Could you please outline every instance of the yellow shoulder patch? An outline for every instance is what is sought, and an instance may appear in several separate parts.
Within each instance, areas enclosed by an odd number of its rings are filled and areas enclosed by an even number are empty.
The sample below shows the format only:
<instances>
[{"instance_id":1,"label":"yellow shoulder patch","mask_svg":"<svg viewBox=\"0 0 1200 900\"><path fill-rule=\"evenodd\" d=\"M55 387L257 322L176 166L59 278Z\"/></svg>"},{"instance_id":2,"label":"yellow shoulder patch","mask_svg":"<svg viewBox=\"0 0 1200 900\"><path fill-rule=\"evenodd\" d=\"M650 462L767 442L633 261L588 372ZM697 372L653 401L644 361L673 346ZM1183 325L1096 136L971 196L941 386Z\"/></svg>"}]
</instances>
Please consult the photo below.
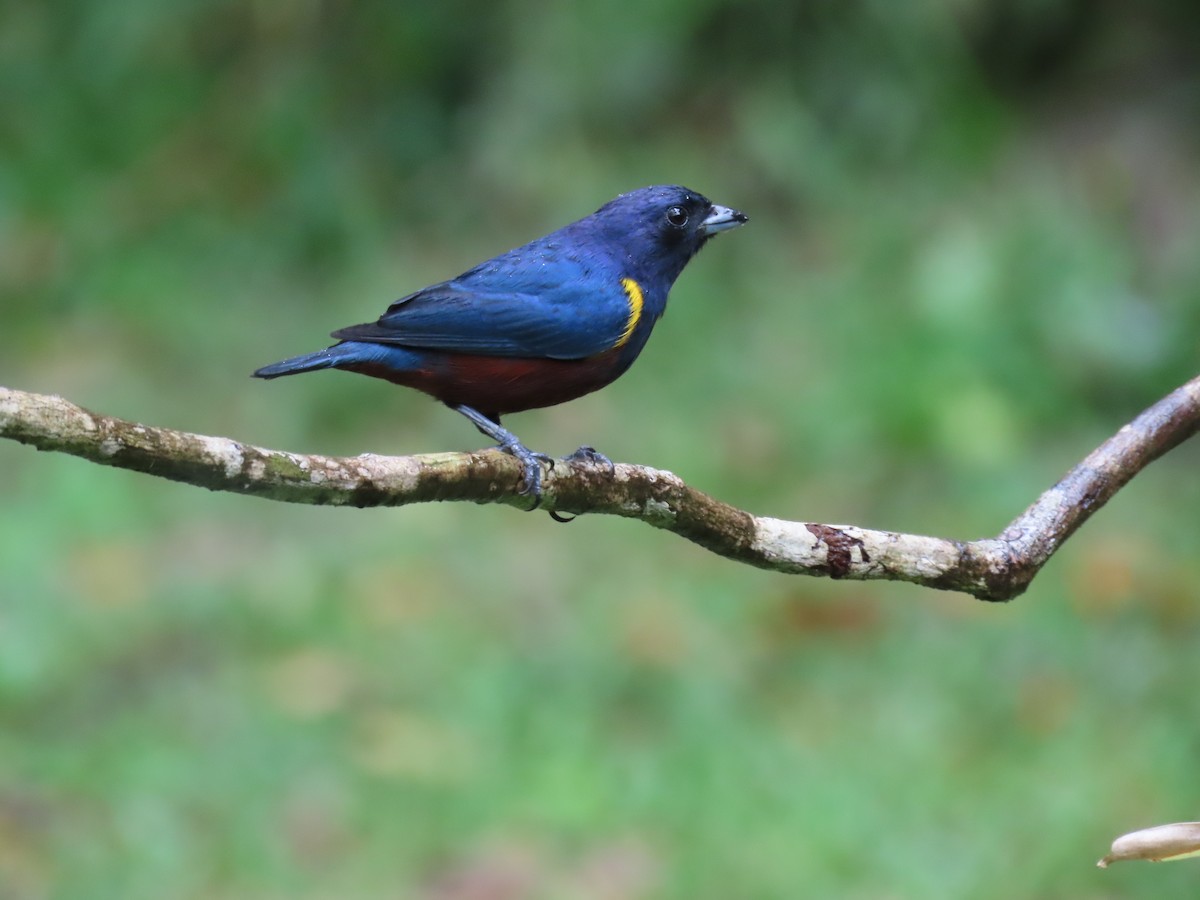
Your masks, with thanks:
<instances>
[{"instance_id":1,"label":"yellow shoulder patch","mask_svg":"<svg viewBox=\"0 0 1200 900\"><path fill-rule=\"evenodd\" d=\"M623 331L614 347L620 347L627 343L641 318L644 302L643 292L639 284L632 278L625 278L620 281L627 296L629 308L629 315Z\"/></svg>"}]
</instances>

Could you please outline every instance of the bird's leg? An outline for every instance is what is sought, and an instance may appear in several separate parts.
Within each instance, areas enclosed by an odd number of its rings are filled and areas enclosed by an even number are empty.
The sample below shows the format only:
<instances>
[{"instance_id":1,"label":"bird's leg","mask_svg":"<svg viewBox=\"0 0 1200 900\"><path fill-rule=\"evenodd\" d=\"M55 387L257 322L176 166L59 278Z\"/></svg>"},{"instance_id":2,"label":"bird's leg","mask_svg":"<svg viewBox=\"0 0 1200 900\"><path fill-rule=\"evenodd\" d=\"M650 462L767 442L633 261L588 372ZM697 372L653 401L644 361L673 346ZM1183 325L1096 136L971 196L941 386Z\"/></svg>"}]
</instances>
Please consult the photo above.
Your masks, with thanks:
<instances>
[{"instance_id":1,"label":"bird's leg","mask_svg":"<svg viewBox=\"0 0 1200 900\"><path fill-rule=\"evenodd\" d=\"M555 460L548 455L532 451L525 447L514 434L501 426L498 416L488 416L467 405L453 405L452 408L467 417L483 434L496 441L499 449L513 456L521 462L523 469L521 494L530 494L535 499L531 511L540 505L542 494L541 486L542 478L541 463L546 461L552 468Z\"/></svg>"},{"instance_id":2,"label":"bird's leg","mask_svg":"<svg viewBox=\"0 0 1200 900\"><path fill-rule=\"evenodd\" d=\"M565 458L568 461L580 461L595 464L604 465L609 471L609 477L615 476L615 464L605 455L594 448L589 446L582 446Z\"/></svg>"}]
</instances>

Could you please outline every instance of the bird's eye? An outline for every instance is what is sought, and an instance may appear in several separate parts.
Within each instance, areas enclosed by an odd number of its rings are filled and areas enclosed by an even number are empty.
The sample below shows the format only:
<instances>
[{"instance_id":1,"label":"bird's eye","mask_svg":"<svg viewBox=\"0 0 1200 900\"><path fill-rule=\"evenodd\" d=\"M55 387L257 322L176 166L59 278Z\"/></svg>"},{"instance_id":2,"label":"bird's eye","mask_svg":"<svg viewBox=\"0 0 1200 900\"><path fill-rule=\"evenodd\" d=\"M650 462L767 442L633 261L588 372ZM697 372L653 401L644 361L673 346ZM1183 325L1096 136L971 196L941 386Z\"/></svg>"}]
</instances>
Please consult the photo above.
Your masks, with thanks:
<instances>
[{"instance_id":1,"label":"bird's eye","mask_svg":"<svg viewBox=\"0 0 1200 900\"><path fill-rule=\"evenodd\" d=\"M680 229L688 223L688 213L682 206L670 206L666 213L666 217L669 224Z\"/></svg>"}]
</instances>

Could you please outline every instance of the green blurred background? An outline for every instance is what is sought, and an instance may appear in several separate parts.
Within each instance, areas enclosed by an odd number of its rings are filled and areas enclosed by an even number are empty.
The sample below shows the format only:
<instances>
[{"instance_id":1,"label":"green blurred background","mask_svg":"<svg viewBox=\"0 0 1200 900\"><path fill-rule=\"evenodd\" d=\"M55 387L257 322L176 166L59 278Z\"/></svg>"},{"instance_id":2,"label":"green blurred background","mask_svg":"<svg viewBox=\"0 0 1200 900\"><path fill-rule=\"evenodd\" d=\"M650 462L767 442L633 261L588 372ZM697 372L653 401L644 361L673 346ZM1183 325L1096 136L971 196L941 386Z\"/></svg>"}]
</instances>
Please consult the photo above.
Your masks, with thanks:
<instances>
[{"instance_id":1,"label":"green blurred background","mask_svg":"<svg viewBox=\"0 0 1200 900\"><path fill-rule=\"evenodd\" d=\"M970 538L992 535L1105 436L1200 367L1200 8L1182 0L925 0L921 2L616 2L575 7L522 0L404 4L269 0L62 0L0 7L0 385L62 395L113 415L305 452L429 452L481 446L469 424L418 394L335 372L267 384L247 378L255 366L319 346L332 328L373 318L394 298L586 214L620 191L679 181L752 217L689 266L647 351L628 376L600 394L509 421L529 445L558 454L591 442L616 459L667 468L722 499L763 514ZM752 571L634 522L585 517L568 527L510 509L451 504L392 510L315 509L220 495L6 444L0 450L0 890L2 898L421 898L434 899L1196 897L1200 863L1092 868L1118 832L1200 816L1200 507L1199 448L1186 445L1149 470L1069 543L1020 600L1006 607L899 585L824 582Z\"/></svg>"}]
</instances>

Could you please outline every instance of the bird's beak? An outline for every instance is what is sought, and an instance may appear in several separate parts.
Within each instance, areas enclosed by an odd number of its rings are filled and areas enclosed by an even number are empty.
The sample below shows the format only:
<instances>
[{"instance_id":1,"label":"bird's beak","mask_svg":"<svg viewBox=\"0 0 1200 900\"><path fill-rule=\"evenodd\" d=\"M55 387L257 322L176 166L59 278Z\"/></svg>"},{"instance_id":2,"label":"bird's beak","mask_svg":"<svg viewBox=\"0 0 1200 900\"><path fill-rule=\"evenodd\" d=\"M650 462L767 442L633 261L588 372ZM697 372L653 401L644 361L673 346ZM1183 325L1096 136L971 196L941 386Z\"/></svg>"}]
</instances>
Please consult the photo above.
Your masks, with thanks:
<instances>
[{"instance_id":1,"label":"bird's beak","mask_svg":"<svg viewBox=\"0 0 1200 900\"><path fill-rule=\"evenodd\" d=\"M703 235L707 236L742 225L748 221L748 217L740 211L714 204L710 208L708 215L701 223L700 230Z\"/></svg>"}]
</instances>

